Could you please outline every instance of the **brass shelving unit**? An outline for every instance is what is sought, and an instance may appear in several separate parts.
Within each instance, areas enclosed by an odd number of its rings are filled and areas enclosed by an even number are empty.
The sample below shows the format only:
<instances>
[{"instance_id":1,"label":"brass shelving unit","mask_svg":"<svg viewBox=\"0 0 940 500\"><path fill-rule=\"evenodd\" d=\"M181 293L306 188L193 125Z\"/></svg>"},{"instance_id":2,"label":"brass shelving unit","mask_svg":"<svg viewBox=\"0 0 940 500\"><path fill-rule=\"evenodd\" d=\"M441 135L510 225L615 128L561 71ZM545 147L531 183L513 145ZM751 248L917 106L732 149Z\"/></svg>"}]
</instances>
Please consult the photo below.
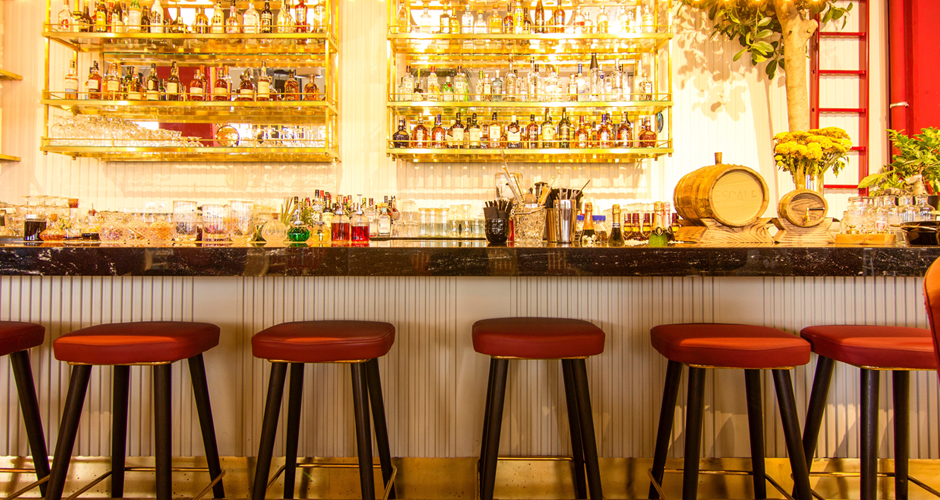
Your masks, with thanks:
<instances>
[{"instance_id":1,"label":"brass shelving unit","mask_svg":"<svg viewBox=\"0 0 940 500\"><path fill-rule=\"evenodd\" d=\"M107 161L330 162L339 160L338 126L339 106L337 22L338 0L326 0L325 31L304 33L236 34L152 33L143 32L103 33L59 30L57 25L50 24L53 1L47 0L47 18L42 34L48 41L46 56L46 84L41 98L46 110L46 136L42 141L41 151L79 157L96 158ZM224 101L150 101L89 99L86 93L68 97L59 83L51 78L50 51L52 46L64 48L78 65L80 83L88 74L81 70L97 60L103 73L107 63L135 66L143 69L153 63L163 67L175 62L181 67L205 65L215 80L217 67L226 66L233 71L233 91L237 91L239 69L259 68L265 61L269 70L294 69L299 78L311 78L319 70L320 100ZM165 124L211 124L219 128L224 125L269 127L284 126L293 131L317 129L316 140L309 139L257 142L254 137L241 137L239 143L228 147L221 140L180 136L164 145L160 141L130 140L57 136L70 128L52 126L71 116L82 116L120 119L150 127L143 122ZM249 6L247 2L237 2L240 13ZM199 5L181 2L183 10ZM272 8L277 11L281 2L272 2ZM173 13L174 3L165 6ZM213 9L209 7L206 14L211 17Z\"/></svg>"},{"instance_id":2,"label":"brass shelving unit","mask_svg":"<svg viewBox=\"0 0 940 500\"><path fill-rule=\"evenodd\" d=\"M557 26L553 33L441 33L437 21L446 8L447 2L399 0L389 2L387 42L389 57L387 85L387 155L406 162L497 162L502 160L501 150L481 148L433 149L398 148L392 140L400 119L406 119L409 135L419 121L430 130L436 115L441 114L445 129L449 127L459 112L466 127L468 118L475 112L481 125L489 123L491 114L496 111L504 126L510 115L516 115L521 126L528 124L530 114L541 119L547 108L557 126L563 107L572 123L572 136L580 117L600 123L600 113L610 113L615 131L625 113L638 134L640 117L649 117L655 129L661 127L654 147L640 147L638 139L618 148L574 148L504 149L508 162L592 163L629 163L673 154L674 146L672 138L672 64L670 49L672 37L672 0L645 0L561 2L569 22L577 5L584 7L593 20L602 5L610 18L608 32L597 32ZM417 80L425 76L431 67L435 67L443 85L444 75L452 76L458 65L474 77L481 71L503 75L511 68L519 70L519 79L523 77L531 62L555 67L566 81L580 63L586 71L594 54L603 69L610 71L618 62L632 73L641 59L654 86L648 100L634 100L635 94L628 100L572 101L563 96L550 100L526 101L510 96L499 101L414 101L399 92L397 86L409 65ZM619 8L636 10L648 5L653 17L642 20L637 16L629 31L615 25ZM495 6L493 2L470 1L469 6L475 17L481 11L485 20ZM403 1L411 22L410 26L399 25L397 19ZM432 23L423 25L418 18L426 7ZM506 16L505 4L497 2L500 16ZM475 98L473 77L470 83L470 99ZM459 16L464 12L462 6L454 13Z\"/></svg>"},{"instance_id":3,"label":"brass shelving unit","mask_svg":"<svg viewBox=\"0 0 940 500\"><path fill-rule=\"evenodd\" d=\"M6 70L0 69L0 80L21 80L24 78L20 75ZM21 161L21 157L10 155L0 154L0 161L9 162L17 162Z\"/></svg>"}]
</instances>

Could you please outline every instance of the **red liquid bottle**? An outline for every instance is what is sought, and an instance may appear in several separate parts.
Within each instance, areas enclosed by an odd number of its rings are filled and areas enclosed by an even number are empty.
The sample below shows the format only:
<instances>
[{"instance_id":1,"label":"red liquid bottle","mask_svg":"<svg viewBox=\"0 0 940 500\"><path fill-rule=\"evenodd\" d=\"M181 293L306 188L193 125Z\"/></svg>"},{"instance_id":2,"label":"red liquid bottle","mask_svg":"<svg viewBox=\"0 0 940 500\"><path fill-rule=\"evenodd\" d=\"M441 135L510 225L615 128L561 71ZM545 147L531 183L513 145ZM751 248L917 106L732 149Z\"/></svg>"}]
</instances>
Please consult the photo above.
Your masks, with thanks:
<instances>
[{"instance_id":1,"label":"red liquid bottle","mask_svg":"<svg viewBox=\"0 0 940 500\"><path fill-rule=\"evenodd\" d=\"M331 236L333 244L339 246L347 245L350 243L351 233L350 219L345 214L340 206L337 206L331 224Z\"/></svg>"},{"instance_id":2,"label":"red liquid bottle","mask_svg":"<svg viewBox=\"0 0 940 500\"><path fill-rule=\"evenodd\" d=\"M369 219L363 213L361 206L360 205L350 220L351 238L351 246L368 246L370 237Z\"/></svg>"}]
</instances>

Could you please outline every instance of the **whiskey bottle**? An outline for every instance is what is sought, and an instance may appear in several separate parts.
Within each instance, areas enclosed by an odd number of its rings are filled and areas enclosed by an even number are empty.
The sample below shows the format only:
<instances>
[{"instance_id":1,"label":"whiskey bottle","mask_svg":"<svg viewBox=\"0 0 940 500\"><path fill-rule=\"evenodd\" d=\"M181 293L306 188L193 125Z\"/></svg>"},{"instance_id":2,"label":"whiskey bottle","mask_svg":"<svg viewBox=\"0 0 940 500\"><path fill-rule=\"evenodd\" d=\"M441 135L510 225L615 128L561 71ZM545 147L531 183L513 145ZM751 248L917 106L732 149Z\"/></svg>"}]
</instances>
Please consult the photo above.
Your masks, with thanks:
<instances>
[{"instance_id":1,"label":"whiskey bottle","mask_svg":"<svg viewBox=\"0 0 940 500\"><path fill-rule=\"evenodd\" d=\"M180 101L184 99L181 91L181 84L179 74L179 69L176 61L172 61L170 77L167 79L166 88L166 101Z\"/></svg>"},{"instance_id":2,"label":"whiskey bottle","mask_svg":"<svg viewBox=\"0 0 940 500\"><path fill-rule=\"evenodd\" d=\"M161 100L160 89L160 82L157 71L156 64L152 62L149 75L146 86L146 90L144 96L145 100L152 101L156 101Z\"/></svg>"},{"instance_id":3,"label":"whiskey bottle","mask_svg":"<svg viewBox=\"0 0 940 500\"><path fill-rule=\"evenodd\" d=\"M643 121L642 127L638 135L638 145L642 148L655 148L657 140L657 133L653 130L651 125L652 117L645 117Z\"/></svg>"},{"instance_id":4,"label":"whiskey bottle","mask_svg":"<svg viewBox=\"0 0 940 500\"><path fill-rule=\"evenodd\" d=\"M625 239L621 227L621 208L619 204L614 204L611 211L612 213L612 221L611 232L608 241L608 246L613 247L623 247L625 244Z\"/></svg>"},{"instance_id":5,"label":"whiskey bottle","mask_svg":"<svg viewBox=\"0 0 940 500\"><path fill-rule=\"evenodd\" d=\"M439 34L450 34L450 16L448 13L447 9L443 9L441 14L439 18Z\"/></svg>"},{"instance_id":6,"label":"whiskey bottle","mask_svg":"<svg viewBox=\"0 0 940 500\"><path fill-rule=\"evenodd\" d=\"M64 80L64 99L69 100L73 100L78 99L78 88L79 84L77 72L76 60L70 61L70 66Z\"/></svg>"},{"instance_id":7,"label":"whiskey bottle","mask_svg":"<svg viewBox=\"0 0 940 500\"><path fill-rule=\"evenodd\" d=\"M429 132L427 128L419 121L417 125L413 131L413 148L424 149L429 148Z\"/></svg>"},{"instance_id":8,"label":"whiskey bottle","mask_svg":"<svg viewBox=\"0 0 940 500\"><path fill-rule=\"evenodd\" d=\"M288 77L284 85L284 92L283 101L297 101L301 100L299 83L295 76L295 72L292 68L288 73Z\"/></svg>"},{"instance_id":9,"label":"whiskey bottle","mask_svg":"<svg viewBox=\"0 0 940 500\"><path fill-rule=\"evenodd\" d=\"M623 115L622 122L617 130L616 137L616 147L627 148L632 147L633 137L633 126L628 117L628 113L624 110Z\"/></svg>"},{"instance_id":10,"label":"whiskey bottle","mask_svg":"<svg viewBox=\"0 0 940 500\"><path fill-rule=\"evenodd\" d=\"M213 85L212 94L212 101L230 101L230 93L228 77L228 68L224 66L220 66L217 77Z\"/></svg>"},{"instance_id":11,"label":"whiskey bottle","mask_svg":"<svg viewBox=\"0 0 940 500\"><path fill-rule=\"evenodd\" d=\"M499 123L498 119L497 112L492 112L492 121L486 128L488 133L486 133L488 140L483 142L484 147L492 149L500 149L502 146L501 141L503 134L502 127Z\"/></svg>"},{"instance_id":12,"label":"whiskey bottle","mask_svg":"<svg viewBox=\"0 0 940 500\"><path fill-rule=\"evenodd\" d=\"M247 69L242 72L239 87L237 101L254 101L255 97L254 93L255 87L251 79L251 71Z\"/></svg>"},{"instance_id":13,"label":"whiskey bottle","mask_svg":"<svg viewBox=\"0 0 940 500\"><path fill-rule=\"evenodd\" d=\"M530 122L526 127L524 135L524 147L531 149L537 149L539 146L539 133L540 129L535 120L535 114L530 114Z\"/></svg>"},{"instance_id":14,"label":"whiskey bottle","mask_svg":"<svg viewBox=\"0 0 940 500\"><path fill-rule=\"evenodd\" d=\"M575 134L575 148L582 149L586 149L591 147L590 140L590 131L586 126L584 116L579 116L579 126Z\"/></svg>"},{"instance_id":15,"label":"whiskey bottle","mask_svg":"<svg viewBox=\"0 0 940 500\"><path fill-rule=\"evenodd\" d=\"M155 0L151 7L149 23L151 33L164 33L164 21L163 8L159 0Z\"/></svg>"},{"instance_id":16,"label":"whiskey bottle","mask_svg":"<svg viewBox=\"0 0 940 500\"><path fill-rule=\"evenodd\" d=\"M213 11L213 15L210 21L210 33L215 34L221 34L225 33L225 23L224 14L222 6L222 0L217 0Z\"/></svg>"},{"instance_id":17,"label":"whiskey bottle","mask_svg":"<svg viewBox=\"0 0 940 500\"><path fill-rule=\"evenodd\" d=\"M558 0L557 4L555 8L552 13L552 18L551 22L552 28L552 32L557 34L564 33L565 28L566 24L566 14L562 4L561 0Z\"/></svg>"},{"instance_id":18,"label":"whiskey bottle","mask_svg":"<svg viewBox=\"0 0 940 500\"><path fill-rule=\"evenodd\" d=\"M138 71L137 67L135 66L131 69L131 74L126 94L126 100L131 101L138 101L143 100L143 89L142 76Z\"/></svg>"},{"instance_id":19,"label":"whiskey bottle","mask_svg":"<svg viewBox=\"0 0 940 500\"><path fill-rule=\"evenodd\" d=\"M570 148L572 131L571 130L571 124L567 115L566 108L562 108L562 116L560 122L559 120L557 137L558 143L558 147L563 148Z\"/></svg>"},{"instance_id":20,"label":"whiskey bottle","mask_svg":"<svg viewBox=\"0 0 940 500\"><path fill-rule=\"evenodd\" d=\"M538 0L534 8L534 32L539 34L546 33L545 27L546 27L545 11L544 6L542 0ZM548 13L551 15L551 12Z\"/></svg>"},{"instance_id":21,"label":"whiskey bottle","mask_svg":"<svg viewBox=\"0 0 940 500\"><path fill-rule=\"evenodd\" d=\"M271 80L267 73L266 61L262 61L262 65L257 78L257 88L256 101L269 101L271 96Z\"/></svg>"},{"instance_id":22,"label":"whiskey bottle","mask_svg":"<svg viewBox=\"0 0 940 500\"><path fill-rule=\"evenodd\" d=\"M593 208L591 202L586 202L584 205L584 225L581 233L580 242L580 247L591 247L595 246L597 236L594 228L593 217Z\"/></svg>"},{"instance_id":23,"label":"whiskey bottle","mask_svg":"<svg viewBox=\"0 0 940 500\"><path fill-rule=\"evenodd\" d=\"M461 121L461 116L460 112L456 112L456 120L450 130L451 141L449 145L450 148L462 148L466 147L465 140L466 142L466 128Z\"/></svg>"},{"instance_id":24,"label":"whiskey bottle","mask_svg":"<svg viewBox=\"0 0 940 500\"><path fill-rule=\"evenodd\" d=\"M507 34L514 34L514 29L513 6L511 0L507 9L506 15L502 18L502 33Z\"/></svg>"},{"instance_id":25,"label":"whiskey bottle","mask_svg":"<svg viewBox=\"0 0 940 500\"><path fill-rule=\"evenodd\" d=\"M183 34L187 32L187 28L185 23L181 14L180 6L177 3L176 9L176 13L175 17L172 22L170 32L178 34Z\"/></svg>"},{"instance_id":26,"label":"whiskey bottle","mask_svg":"<svg viewBox=\"0 0 940 500\"><path fill-rule=\"evenodd\" d=\"M498 34L502 33L502 19L499 14L498 7L498 3L494 2L493 9L489 17L487 22L489 34Z\"/></svg>"},{"instance_id":27,"label":"whiskey bottle","mask_svg":"<svg viewBox=\"0 0 940 500\"><path fill-rule=\"evenodd\" d=\"M442 126L441 113L436 116L435 126L431 131L431 148L438 149L442 149L447 148L446 139L446 130Z\"/></svg>"},{"instance_id":28,"label":"whiskey bottle","mask_svg":"<svg viewBox=\"0 0 940 500\"><path fill-rule=\"evenodd\" d=\"M307 13L308 9L304 0L298 0L298 3L294 6L294 11L295 33L306 33L308 29Z\"/></svg>"},{"instance_id":29,"label":"whiskey bottle","mask_svg":"<svg viewBox=\"0 0 940 500\"><path fill-rule=\"evenodd\" d=\"M412 32L412 20L410 10L410 4L409 0L399 0L399 6L396 15L396 21L397 33L403 34Z\"/></svg>"},{"instance_id":30,"label":"whiskey bottle","mask_svg":"<svg viewBox=\"0 0 940 500\"><path fill-rule=\"evenodd\" d=\"M482 86L481 97L482 95L481 101L488 101L492 100L492 81L488 74L483 74Z\"/></svg>"},{"instance_id":31,"label":"whiskey bottle","mask_svg":"<svg viewBox=\"0 0 940 500\"><path fill-rule=\"evenodd\" d=\"M409 148L409 143L410 137L406 129L404 119L399 119L399 127L397 131L393 135L393 143L395 148Z\"/></svg>"},{"instance_id":32,"label":"whiskey bottle","mask_svg":"<svg viewBox=\"0 0 940 500\"><path fill-rule=\"evenodd\" d=\"M546 108L544 118L541 127L541 147L550 149L553 148L557 148L556 135L557 130L553 122L549 108Z\"/></svg>"},{"instance_id":33,"label":"whiskey bottle","mask_svg":"<svg viewBox=\"0 0 940 500\"><path fill-rule=\"evenodd\" d=\"M225 32L228 34L237 34L241 32L241 21L236 4L236 0L230 0L229 14L225 21Z\"/></svg>"},{"instance_id":34,"label":"whiskey bottle","mask_svg":"<svg viewBox=\"0 0 940 500\"><path fill-rule=\"evenodd\" d=\"M468 142L468 148L480 148L482 139L482 130L477 121L477 114L473 113L471 116L470 122L467 128Z\"/></svg>"},{"instance_id":35,"label":"whiskey bottle","mask_svg":"<svg viewBox=\"0 0 940 500\"><path fill-rule=\"evenodd\" d=\"M530 15L529 10L527 7L523 9L523 27L522 34L529 34L534 33L533 28L532 29L533 24Z\"/></svg>"},{"instance_id":36,"label":"whiskey bottle","mask_svg":"<svg viewBox=\"0 0 940 500\"><path fill-rule=\"evenodd\" d=\"M188 91L188 101L205 101L205 90L206 80L201 70L197 69L194 78L191 80Z\"/></svg>"},{"instance_id":37,"label":"whiskey bottle","mask_svg":"<svg viewBox=\"0 0 940 500\"><path fill-rule=\"evenodd\" d=\"M70 31L77 32L83 32L87 31L87 26L85 23L82 5L82 0L75 0L74 8L71 14L71 27Z\"/></svg>"},{"instance_id":38,"label":"whiskey bottle","mask_svg":"<svg viewBox=\"0 0 940 500\"><path fill-rule=\"evenodd\" d=\"M209 19L205 12L205 7L198 7L197 13L193 23L193 32L196 34L208 34L210 28Z\"/></svg>"},{"instance_id":39,"label":"whiskey bottle","mask_svg":"<svg viewBox=\"0 0 940 500\"><path fill-rule=\"evenodd\" d=\"M98 62L95 61L89 71L89 76L85 83L85 90L87 94L87 98L91 100L100 100L102 97L101 91L102 87L102 77L98 68Z\"/></svg>"},{"instance_id":40,"label":"whiskey bottle","mask_svg":"<svg viewBox=\"0 0 940 500\"><path fill-rule=\"evenodd\" d=\"M320 92L319 88L315 82L316 75L312 75L309 81L305 84L304 89L304 94L303 99L309 101L314 101L324 99Z\"/></svg>"},{"instance_id":41,"label":"whiskey bottle","mask_svg":"<svg viewBox=\"0 0 940 500\"><path fill-rule=\"evenodd\" d=\"M506 132L507 148L518 149L523 147L522 138L522 130L514 114L511 121L506 128Z\"/></svg>"},{"instance_id":42,"label":"whiskey bottle","mask_svg":"<svg viewBox=\"0 0 940 500\"><path fill-rule=\"evenodd\" d=\"M260 13L260 33L269 34L273 32L274 18L274 14L270 7L270 0L265 0L264 4L263 9Z\"/></svg>"},{"instance_id":43,"label":"whiskey bottle","mask_svg":"<svg viewBox=\"0 0 940 500\"><path fill-rule=\"evenodd\" d=\"M140 32L149 33L151 28L150 23L150 9L145 7L141 7L140 14Z\"/></svg>"},{"instance_id":44,"label":"whiskey bottle","mask_svg":"<svg viewBox=\"0 0 940 500\"><path fill-rule=\"evenodd\" d=\"M611 137L612 137L610 129L608 126L608 115L604 113L601 118L601 124L597 132L597 147L602 148L611 148Z\"/></svg>"}]
</instances>

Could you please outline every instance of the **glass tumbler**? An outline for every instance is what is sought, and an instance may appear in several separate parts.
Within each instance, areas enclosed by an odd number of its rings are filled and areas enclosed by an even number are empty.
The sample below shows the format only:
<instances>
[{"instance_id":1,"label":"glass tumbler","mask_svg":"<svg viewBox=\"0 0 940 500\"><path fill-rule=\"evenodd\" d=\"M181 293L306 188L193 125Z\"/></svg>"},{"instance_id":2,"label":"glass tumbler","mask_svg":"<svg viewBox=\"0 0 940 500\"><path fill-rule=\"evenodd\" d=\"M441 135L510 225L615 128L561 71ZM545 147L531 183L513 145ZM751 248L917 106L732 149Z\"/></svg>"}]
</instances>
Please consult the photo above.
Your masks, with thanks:
<instances>
[{"instance_id":1,"label":"glass tumbler","mask_svg":"<svg viewBox=\"0 0 940 500\"><path fill-rule=\"evenodd\" d=\"M230 224L230 207L227 205L213 204L202 205L203 227L203 242L224 242L229 240L231 235Z\"/></svg>"},{"instance_id":2,"label":"glass tumbler","mask_svg":"<svg viewBox=\"0 0 940 500\"><path fill-rule=\"evenodd\" d=\"M253 218L254 216L254 204L250 201L240 201L234 200L230 202L231 214L231 241L238 244L246 244L251 240L254 234Z\"/></svg>"},{"instance_id":3,"label":"glass tumbler","mask_svg":"<svg viewBox=\"0 0 940 500\"><path fill-rule=\"evenodd\" d=\"M173 202L173 208L172 219L175 226L176 233L174 237L175 241L185 243L190 243L195 242L198 232L197 215L196 211L197 205L195 201L186 201L178 200Z\"/></svg>"}]
</instances>

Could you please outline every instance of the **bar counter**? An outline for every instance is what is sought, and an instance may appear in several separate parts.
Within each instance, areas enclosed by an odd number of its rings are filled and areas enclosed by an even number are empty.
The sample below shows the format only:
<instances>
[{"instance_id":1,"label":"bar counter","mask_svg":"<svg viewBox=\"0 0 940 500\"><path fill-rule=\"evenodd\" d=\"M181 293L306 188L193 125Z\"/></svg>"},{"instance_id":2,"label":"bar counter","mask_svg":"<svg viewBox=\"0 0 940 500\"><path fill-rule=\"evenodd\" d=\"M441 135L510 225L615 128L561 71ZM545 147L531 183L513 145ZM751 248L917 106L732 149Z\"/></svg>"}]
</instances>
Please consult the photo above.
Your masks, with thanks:
<instances>
[{"instance_id":1,"label":"bar counter","mask_svg":"<svg viewBox=\"0 0 940 500\"><path fill-rule=\"evenodd\" d=\"M0 275L19 276L214 276L218 277L307 276L461 277L568 276L629 277L652 276L675 277L780 277L795 276L818 277L921 277L932 262L940 256L940 247L884 247L828 246L803 247L742 245L713 247L697 245L672 245L667 248L632 247L614 248L488 246L482 241L426 241L374 241L369 247L199 246L161 247L127 247L0 244Z\"/></svg>"}]
</instances>

